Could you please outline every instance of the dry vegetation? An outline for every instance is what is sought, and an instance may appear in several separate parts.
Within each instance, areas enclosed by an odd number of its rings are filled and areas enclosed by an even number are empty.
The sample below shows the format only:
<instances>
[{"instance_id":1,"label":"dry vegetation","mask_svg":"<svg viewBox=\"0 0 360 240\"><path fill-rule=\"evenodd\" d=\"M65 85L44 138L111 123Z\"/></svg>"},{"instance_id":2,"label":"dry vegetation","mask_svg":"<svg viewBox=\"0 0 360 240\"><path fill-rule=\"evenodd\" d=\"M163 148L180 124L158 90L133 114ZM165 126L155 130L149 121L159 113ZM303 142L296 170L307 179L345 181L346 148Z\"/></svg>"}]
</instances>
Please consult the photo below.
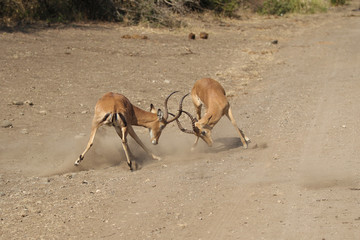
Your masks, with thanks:
<instances>
[{"instance_id":1,"label":"dry vegetation","mask_svg":"<svg viewBox=\"0 0 360 240\"><path fill-rule=\"evenodd\" d=\"M247 9L264 14L281 15L292 12L311 13L326 11L330 4L337 5L345 4L345 0L293 0L289 1L281 0L155 0L151 1L145 0L129 0L131 1L117 0L112 1L104 0L88 1L78 0L66 0L62 1L50 0L4 0L0 2L0 24L7 27L22 24L27 24L41 21L45 21L47 24L56 23L67 23L77 21L102 21L121 22L127 25L136 25L140 23L146 23L152 26L159 27L179 27L186 24L175 16L182 16L194 13L209 12L222 16L233 17L240 17L238 9Z\"/></svg>"}]
</instances>

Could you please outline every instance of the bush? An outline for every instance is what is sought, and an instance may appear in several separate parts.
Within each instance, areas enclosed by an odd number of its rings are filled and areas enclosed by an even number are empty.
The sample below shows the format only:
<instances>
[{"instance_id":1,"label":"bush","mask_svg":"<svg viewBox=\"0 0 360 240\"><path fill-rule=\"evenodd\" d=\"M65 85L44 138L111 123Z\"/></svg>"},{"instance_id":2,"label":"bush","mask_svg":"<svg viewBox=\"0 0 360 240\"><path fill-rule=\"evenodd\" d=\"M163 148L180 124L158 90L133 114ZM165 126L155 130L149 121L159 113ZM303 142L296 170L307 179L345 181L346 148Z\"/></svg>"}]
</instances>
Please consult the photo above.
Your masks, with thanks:
<instances>
[{"instance_id":1,"label":"bush","mask_svg":"<svg viewBox=\"0 0 360 240\"><path fill-rule=\"evenodd\" d=\"M174 12L181 13L196 9L200 9L200 0L111 0L0 0L0 23L10 19L14 22L28 22L41 20L51 22L67 22L83 20L118 21L122 21L126 20L128 24L137 24L142 21L157 25L168 26L179 24L179 22L173 19L170 15Z\"/></svg>"},{"instance_id":2,"label":"bush","mask_svg":"<svg viewBox=\"0 0 360 240\"><path fill-rule=\"evenodd\" d=\"M226 16L234 16L235 11L238 10L240 2L242 2L243 1L233 0L201 0L200 2L200 6L205 9L213 10L214 11L218 14L223 14Z\"/></svg>"},{"instance_id":3,"label":"bush","mask_svg":"<svg viewBox=\"0 0 360 240\"><path fill-rule=\"evenodd\" d=\"M261 11L262 14L277 15L282 15L291 11L290 3L288 1L274 0L268 0L264 2L263 6L260 11Z\"/></svg>"},{"instance_id":4,"label":"bush","mask_svg":"<svg viewBox=\"0 0 360 240\"><path fill-rule=\"evenodd\" d=\"M259 12L263 14L278 15L278 16L283 15L287 13L308 13L323 12L327 10L327 8L325 2L320 0L310 0L306 1L300 0L266 0L261 8Z\"/></svg>"},{"instance_id":5,"label":"bush","mask_svg":"<svg viewBox=\"0 0 360 240\"><path fill-rule=\"evenodd\" d=\"M346 3L346 0L331 0L331 4L336 6L343 5Z\"/></svg>"}]
</instances>

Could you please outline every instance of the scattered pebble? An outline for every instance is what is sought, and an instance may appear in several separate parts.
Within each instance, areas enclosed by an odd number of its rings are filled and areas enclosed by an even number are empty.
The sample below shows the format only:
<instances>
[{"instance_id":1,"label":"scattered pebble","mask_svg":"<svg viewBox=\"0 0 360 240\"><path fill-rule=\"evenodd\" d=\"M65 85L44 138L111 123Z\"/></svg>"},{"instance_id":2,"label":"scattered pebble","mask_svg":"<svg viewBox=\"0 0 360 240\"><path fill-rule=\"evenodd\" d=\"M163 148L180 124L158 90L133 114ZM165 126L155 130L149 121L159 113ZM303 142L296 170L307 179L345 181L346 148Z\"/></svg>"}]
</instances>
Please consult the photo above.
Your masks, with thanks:
<instances>
[{"instance_id":1,"label":"scattered pebble","mask_svg":"<svg viewBox=\"0 0 360 240\"><path fill-rule=\"evenodd\" d=\"M42 110L38 112L41 114L44 115L48 114L47 113L47 111L46 110Z\"/></svg>"},{"instance_id":2,"label":"scattered pebble","mask_svg":"<svg viewBox=\"0 0 360 240\"><path fill-rule=\"evenodd\" d=\"M6 120L2 122L1 125L2 128L12 128L13 126L11 122Z\"/></svg>"},{"instance_id":3,"label":"scattered pebble","mask_svg":"<svg viewBox=\"0 0 360 240\"><path fill-rule=\"evenodd\" d=\"M87 114L88 112L88 110L85 110L80 113L82 114Z\"/></svg>"},{"instance_id":4,"label":"scattered pebble","mask_svg":"<svg viewBox=\"0 0 360 240\"><path fill-rule=\"evenodd\" d=\"M23 104L26 104L30 106L33 106L34 105L32 101L28 100L27 100L23 102L25 103Z\"/></svg>"},{"instance_id":5,"label":"scattered pebble","mask_svg":"<svg viewBox=\"0 0 360 240\"><path fill-rule=\"evenodd\" d=\"M193 33L189 33L188 38L189 39L195 40L195 34Z\"/></svg>"},{"instance_id":6,"label":"scattered pebble","mask_svg":"<svg viewBox=\"0 0 360 240\"><path fill-rule=\"evenodd\" d=\"M203 39L208 39L209 34L205 32L200 32L200 38Z\"/></svg>"},{"instance_id":7,"label":"scattered pebble","mask_svg":"<svg viewBox=\"0 0 360 240\"><path fill-rule=\"evenodd\" d=\"M274 44L278 44L278 40L274 40L270 43Z\"/></svg>"},{"instance_id":8,"label":"scattered pebble","mask_svg":"<svg viewBox=\"0 0 360 240\"><path fill-rule=\"evenodd\" d=\"M70 173L72 174L68 174L67 177L69 179L73 179L76 175L76 173Z\"/></svg>"},{"instance_id":9,"label":"scattered pebble","mask_svg":"<svg viewBox=\"0 0 360 240\"><path fill-rule=\"evenodd\" d=\"M25 103L21 101L13 101L12 104L15 105L19 105L17 106L22 105Z\"/></svg>"},{"instance_id":10,"label":"scattered pebble","mask_svg":"<svg viewBox=\"0 0 360 240\"><path fill-rule=\"evenodd\" d=\"M169 84L170 82L170 80L164 80L164 83Z\"/></svg>"},{"instance_id":11,"label":"scattered pebble","mask_svg":"<svg viewBox=\"0 0 360 240\"><path fill-rule=\"evenodd\" d=\"M28 130L24 128L24 130L23 128L20 132L23 134L29 134Z\"/></svg>"}]
</instances>

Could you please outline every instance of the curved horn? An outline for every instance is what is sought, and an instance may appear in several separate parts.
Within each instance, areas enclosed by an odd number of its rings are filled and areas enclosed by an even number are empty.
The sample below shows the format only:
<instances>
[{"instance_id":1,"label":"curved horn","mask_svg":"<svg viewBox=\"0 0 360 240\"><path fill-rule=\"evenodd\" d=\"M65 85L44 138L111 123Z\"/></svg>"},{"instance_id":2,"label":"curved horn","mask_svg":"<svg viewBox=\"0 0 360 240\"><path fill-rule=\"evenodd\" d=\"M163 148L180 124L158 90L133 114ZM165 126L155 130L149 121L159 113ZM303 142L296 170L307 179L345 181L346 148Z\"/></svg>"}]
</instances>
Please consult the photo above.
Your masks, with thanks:
<instances>
[{"instance_id":1,"label":"curved horn","mask_svg":"<svg viewBox=\"0 0 360 240\"><path fill-rule=\"evenodd\" d=\"M167 118L166 116L166 118L164 117L166 121L166 124L168 124L178 119L181 115L183 111L182 110L182 105L183 101L185 98L186 97L190 94L189 93L185 95L181 98L181 100L179 104L179 108L178 113L175 117L168 121ZM166 109L166 114L167 112L167 107Z\"/></svg>"},{"instance_id":2,"label":"curved horn","mask_svg":"<svg viewBox=\"0 0 360 240\"><path fill-rule=\"evenodd\" d=\"M196 120L197 122L196 118L194 118L191 114L186 111L181 111L183 112L187 115L188 115L191 120L192 124L192 126L193 130L190 130L183 128L179 120L178 122L178 119L176 119L177 124L179 128L182 132L193 134L197 134L198 133L198 129L195 125Z\"/></svg>"},{"instance_id":3,"label":"curved horn","mask_svg":"<svg viewBox=\"0 0 360 240\"><path fill-rule=\"evenodd\" d=\"M174 94L180 91L175 91L170 94L168 96L165 100L164 105L164 109L165 107L164 112L164 117L165 121L167 120L168 116L168 108L167 104L170 97Z\"/></svg>"}]
</instances>

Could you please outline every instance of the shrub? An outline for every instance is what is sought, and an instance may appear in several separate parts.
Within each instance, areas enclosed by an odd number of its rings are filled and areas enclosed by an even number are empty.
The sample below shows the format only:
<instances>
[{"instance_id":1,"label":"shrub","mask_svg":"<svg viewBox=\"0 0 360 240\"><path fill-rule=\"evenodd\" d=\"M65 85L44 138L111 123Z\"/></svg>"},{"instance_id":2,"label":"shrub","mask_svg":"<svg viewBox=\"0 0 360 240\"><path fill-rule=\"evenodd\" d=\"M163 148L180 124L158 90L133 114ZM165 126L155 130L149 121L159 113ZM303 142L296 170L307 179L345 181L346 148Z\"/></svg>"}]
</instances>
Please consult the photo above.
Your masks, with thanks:
<instances>
[{"instance_id":1,"label":"shrub","mask_svg":"<svg viewBox=\"0 0 360 240\"><path fill-rule=\"evenodd\" d=\"M201 0L199 5L205 9L209 9L214 11L219 14L223 14L226 16L234 16L235 11L238 10L240 2L242 2L243 1L233 0Z\"/></svg>"},{"instance_id":2,"label":"shrub","mask_svg":"<svg viewBox=\"0 0 360 240\"><path fill-rule=\"evenodd\" d=\"M320 0L285 0L266 0L263 5L259 12L263 14L278 15L278 16L283 15L287 13L308 13L323 12L327 10L326 4L324 1Z\"/></svg>"},{"instance_id":3,"label":"shrub","mask_svg":"<svg viewBox=\"0 0 360 240\"><path fill-rule=\"evenodd\" d=\"M331 4L336 6L340 5L344 5L346 2L346 0L331 0L331 2L330 0Z\"/></svg>"}]
</instances>

